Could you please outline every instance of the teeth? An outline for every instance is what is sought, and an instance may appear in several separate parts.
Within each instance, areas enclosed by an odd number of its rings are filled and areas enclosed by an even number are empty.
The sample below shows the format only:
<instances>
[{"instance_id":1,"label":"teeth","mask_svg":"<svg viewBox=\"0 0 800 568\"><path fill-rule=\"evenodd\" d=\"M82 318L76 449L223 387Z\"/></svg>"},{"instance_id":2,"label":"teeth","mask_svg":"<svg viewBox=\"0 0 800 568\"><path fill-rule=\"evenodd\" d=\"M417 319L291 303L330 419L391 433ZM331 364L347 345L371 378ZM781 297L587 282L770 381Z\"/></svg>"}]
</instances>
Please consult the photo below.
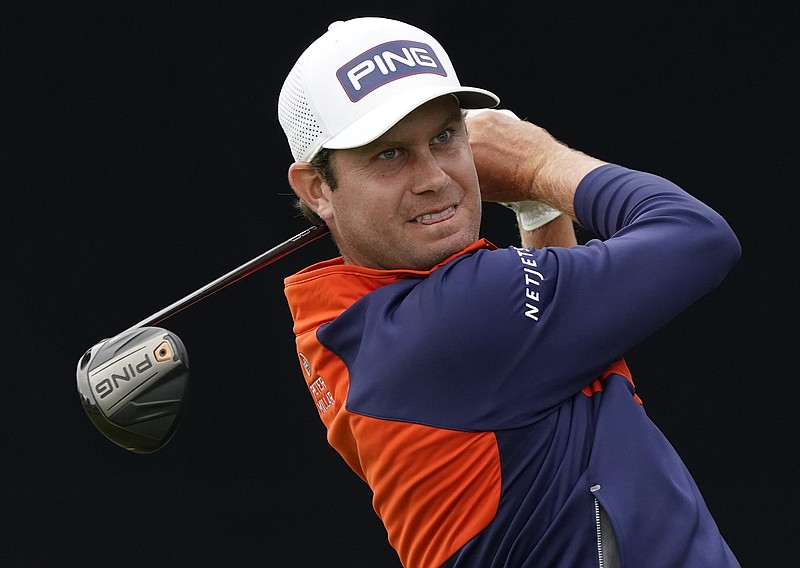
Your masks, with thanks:
<instances>
[{"instance_id":1,"label":"teeth","mask_svg":"<svg viewBox=\"0 0 800 568\"><path fill-rule=\"evenodd\" d=\"M416 217L415 220L416 222L420 222L438 219L453 212L455 208L451 206L446 209L440 212L427 214Z\"/></svg>"}]
</instances>

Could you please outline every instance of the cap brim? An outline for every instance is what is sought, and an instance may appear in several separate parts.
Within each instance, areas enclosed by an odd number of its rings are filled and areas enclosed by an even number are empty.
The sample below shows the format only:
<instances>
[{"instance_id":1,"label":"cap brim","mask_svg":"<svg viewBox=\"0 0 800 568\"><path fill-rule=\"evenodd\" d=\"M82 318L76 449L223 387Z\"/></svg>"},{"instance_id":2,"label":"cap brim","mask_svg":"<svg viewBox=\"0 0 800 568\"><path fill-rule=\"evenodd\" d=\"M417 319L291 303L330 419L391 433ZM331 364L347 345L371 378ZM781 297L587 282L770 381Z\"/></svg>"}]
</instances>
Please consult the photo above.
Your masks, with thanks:
<instances>
[{"instance_id":1,"label":"cap brim","mask_svg":"<svg viewBox=\"0 0 800 568\"><path fill-rule=\"evenodd\" d=\"M492 108L499 104L499 98L490 91L472 87L459 87L455 88L451 87L431 87L415 89L406 92L400 96L392 98L366 113L357 120L335 136L321 144L321 148L338 149L346 149L359 147L371 143L390 129L411 112L423 104L441 96L451 94L456 96L462 109L471 109Z\"/></svg>"}]
</instances>

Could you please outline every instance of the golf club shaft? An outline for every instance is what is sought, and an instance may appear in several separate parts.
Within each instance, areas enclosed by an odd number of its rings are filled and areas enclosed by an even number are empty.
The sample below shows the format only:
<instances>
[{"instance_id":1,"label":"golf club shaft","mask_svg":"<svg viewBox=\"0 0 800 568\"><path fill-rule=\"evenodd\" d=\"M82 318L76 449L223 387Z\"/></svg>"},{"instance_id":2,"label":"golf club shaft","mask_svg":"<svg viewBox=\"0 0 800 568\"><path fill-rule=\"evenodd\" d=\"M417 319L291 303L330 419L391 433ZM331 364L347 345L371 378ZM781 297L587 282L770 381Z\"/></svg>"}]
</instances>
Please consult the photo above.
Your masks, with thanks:
<instances>
[{"instance_id":1,"label":"golf club shaft","mask_svg":"<svg viewBox=\"0 0 800 568\"><path fill-rule=\"evenodd\" d=\"M324 225L315 225L294 236L217 279L148 317L127 330L154 325L185 309L233 283L312 242L327 234L330 230Z\"/></svg>"}]
</instances>

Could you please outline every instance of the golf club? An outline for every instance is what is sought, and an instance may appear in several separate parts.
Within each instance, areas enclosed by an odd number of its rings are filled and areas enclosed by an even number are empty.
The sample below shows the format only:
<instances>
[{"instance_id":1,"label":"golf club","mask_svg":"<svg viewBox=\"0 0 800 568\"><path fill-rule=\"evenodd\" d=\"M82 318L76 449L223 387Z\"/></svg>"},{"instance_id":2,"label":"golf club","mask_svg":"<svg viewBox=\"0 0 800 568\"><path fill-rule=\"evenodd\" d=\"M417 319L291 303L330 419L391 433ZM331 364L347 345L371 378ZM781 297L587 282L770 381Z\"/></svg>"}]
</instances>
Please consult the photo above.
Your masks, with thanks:
<instances>
[{"instance_id":1,"label":"golf club","mask_svg":"<svg viewBox=\"0 0 800 568\"><path fill-rule=\"evenodd\" d=\"M77 364L77 386L83 408L94 425L112 442L135 453L146 454L159 450L170 440L176 429L181 415L189 376L188 356L184 344L177 335L155 325L241 279L327 234L329 230L325 225L315 225L289 239L148 317L112 338L101 341L85 352Z\"/></svg>"}]
</instances>

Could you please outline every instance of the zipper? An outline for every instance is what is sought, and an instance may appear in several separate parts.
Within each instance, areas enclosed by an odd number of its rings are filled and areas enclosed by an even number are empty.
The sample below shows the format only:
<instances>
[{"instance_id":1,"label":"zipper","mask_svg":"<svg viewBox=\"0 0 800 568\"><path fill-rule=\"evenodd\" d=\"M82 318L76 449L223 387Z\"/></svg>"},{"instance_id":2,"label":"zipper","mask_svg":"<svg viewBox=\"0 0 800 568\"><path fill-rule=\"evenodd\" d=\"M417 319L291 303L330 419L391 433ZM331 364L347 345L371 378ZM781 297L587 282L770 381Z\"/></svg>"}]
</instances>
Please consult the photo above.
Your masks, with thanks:
<instances>
[{"instance_id":1,"label":"zipper","mask_svg":"<svg viewBox=\"0 0 800 568\"><path fill-rule=\"evenodd\" d=\"M620 568L621 563L619 548L615 533L608 515L601 505L600 501L593 494L594 504L594 511L596 534L596 543L598 558L598 564L599 568ZM598 492L601 488L601 484L596 484L590 487L590 491L594 494Z\"/></svg>"},{"instance_id":2,"label":"zipper","mask_svg":"<svg viewBox=\"0 0 800 568\"><path fill-rule=\"evenodd\" d=\"M601 522L601 513L600 504L597 498L593 496L594 502L594 510L596 534L596 542L598 557L598 568L605 568L605 564L603 550L603 544ZM594 485L589 489L593 493L597 491L602 487L599 485Z\"/></svg>"}]
</instances>

